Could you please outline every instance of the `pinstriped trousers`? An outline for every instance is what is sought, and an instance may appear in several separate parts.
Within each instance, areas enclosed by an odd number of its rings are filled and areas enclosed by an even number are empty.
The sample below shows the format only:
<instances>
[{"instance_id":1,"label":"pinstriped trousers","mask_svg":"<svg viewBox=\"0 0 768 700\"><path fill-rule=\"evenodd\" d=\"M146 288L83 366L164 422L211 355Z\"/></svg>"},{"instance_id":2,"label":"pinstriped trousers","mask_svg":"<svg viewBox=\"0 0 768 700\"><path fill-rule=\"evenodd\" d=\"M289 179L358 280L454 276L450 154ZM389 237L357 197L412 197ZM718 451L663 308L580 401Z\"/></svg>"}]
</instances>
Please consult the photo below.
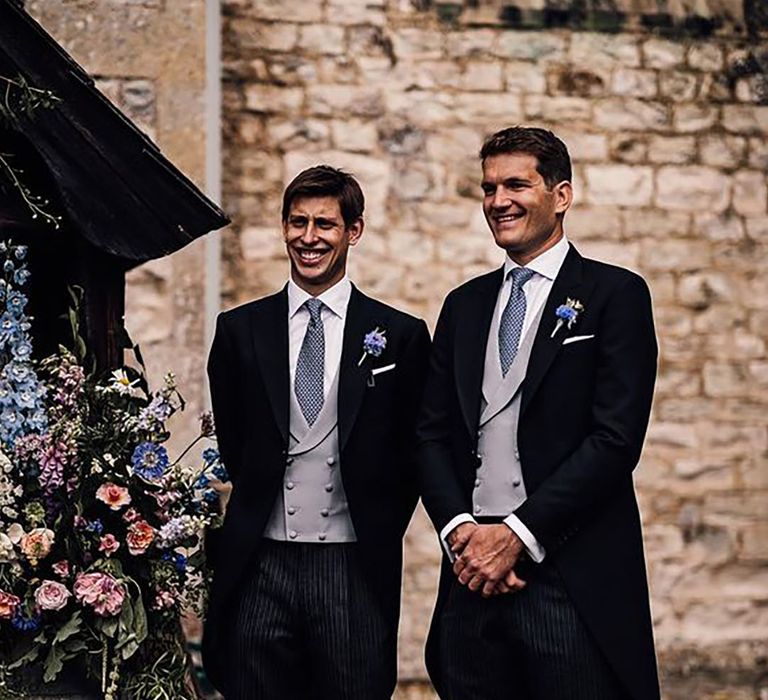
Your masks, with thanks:
<instances>
[{"instance_id":1,"label":"pinstriped trousers","mask_svg":"<svg viewBox=\"0 0 768 700\"><path fill-rule=\"evenodd\" d=\"M485 598L454 581L443 609L439 629L441 671L448 693L442 700L631 700L598 648L574 607L554 566L545 562L539 565L527 561L517 572L528 584L523 591Z\"/></svg>"},{"instance_id":2,"label":"pinstriped trousers","mask_svg":"<svg viewBox=\"0 0 768 700\"><path fill-rule=\"evenodd\" d=\"M359 568L354 550L357 544L319 544L279 542L264 539L250 575L242 589L233 631L231 691L226 700L390 700L396 682L396 637L387 624L365 578Z\"/></svg>"}]
</instances>

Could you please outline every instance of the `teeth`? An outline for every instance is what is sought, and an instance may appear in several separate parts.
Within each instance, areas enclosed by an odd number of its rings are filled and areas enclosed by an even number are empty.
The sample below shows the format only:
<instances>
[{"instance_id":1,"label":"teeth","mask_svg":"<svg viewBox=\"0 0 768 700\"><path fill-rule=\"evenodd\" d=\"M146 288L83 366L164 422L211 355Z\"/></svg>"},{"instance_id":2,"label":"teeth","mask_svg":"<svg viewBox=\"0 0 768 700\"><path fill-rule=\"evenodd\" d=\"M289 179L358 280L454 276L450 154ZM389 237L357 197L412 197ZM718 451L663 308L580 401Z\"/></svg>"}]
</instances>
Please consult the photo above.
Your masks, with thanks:
<instances>
[{"instance_id":1,"label":"teeth","mask_svg":"<svg viewBox=\"0 0 768 700\"><path fill-rule=\"evenodd\" d=\"M299 254L302 259L308 262L316 261L317 260L324 255L324 252L314 251L300 251Z\"/></svg>"}]
</instances>

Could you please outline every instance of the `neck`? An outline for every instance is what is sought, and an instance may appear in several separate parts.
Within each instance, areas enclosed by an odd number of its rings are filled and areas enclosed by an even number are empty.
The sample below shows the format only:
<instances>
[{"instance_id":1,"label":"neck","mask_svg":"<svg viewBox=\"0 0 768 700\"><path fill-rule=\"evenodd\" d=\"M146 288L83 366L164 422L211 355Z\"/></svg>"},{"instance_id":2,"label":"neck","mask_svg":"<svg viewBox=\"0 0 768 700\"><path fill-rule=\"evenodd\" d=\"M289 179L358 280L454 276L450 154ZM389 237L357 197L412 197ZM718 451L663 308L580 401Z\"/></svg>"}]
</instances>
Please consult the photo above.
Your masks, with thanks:
<instances>
[{"instance_id":1,"label":"neck","mask_svg":"<svg viewBox=\"0 0 768 700\"><path fill-rule=\"evenodd\" d=\"M334 277L333 279L314 284L299 277L292 272L291 277L292 281L301 289L312 296L317 297L340 282L345 277L345 272L343 272L339 275Z\"/></svg>"},{"instance_id":2,"label":"neck","mask_svg":"<svg viewBox=\"0 0 768 700\"><path fill-rule=\"evenodd\" d=\"M564 235L562 227L559 224L549 237L536 247L525 251L517 250L507 250L507 254L511 260L521 266L525 266L561 241Z\"/></svg>"}]
</instances>

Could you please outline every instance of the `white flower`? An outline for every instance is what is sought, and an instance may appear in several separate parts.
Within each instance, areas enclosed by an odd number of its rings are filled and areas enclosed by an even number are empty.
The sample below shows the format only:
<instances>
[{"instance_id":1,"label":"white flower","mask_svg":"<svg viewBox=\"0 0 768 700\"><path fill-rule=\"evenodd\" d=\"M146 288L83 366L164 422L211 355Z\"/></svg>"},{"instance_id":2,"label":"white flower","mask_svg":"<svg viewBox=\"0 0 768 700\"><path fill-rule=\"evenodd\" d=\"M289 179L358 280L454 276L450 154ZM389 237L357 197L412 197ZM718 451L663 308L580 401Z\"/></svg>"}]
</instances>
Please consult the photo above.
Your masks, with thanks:
<instances>
[{"instance_id":1,"label":"white flower","mask_svg":"<svg viewBox=\"0 0 768 700\"><path fill-rule=\"evenodd\" d=\"M25 534L22 526L18 523L14 523L9 527L7 531L7 535L11 541L14 545L19 543L24 535Z\"/></svg>"},{"instance_id":2,"label":"white flower","mask_svg":"<svg viewBox=\"0 0 768 700\"><path fill-rule=\"evenodd\" d=\"M14 548L13 543L7 534L0 532L0 563L5 563L10 562L17 558Z\"/></svg>"},{"instance_id":3,"label":"white flower","mask_svg":"<svg viewBox=\"0 0 768 700\"><path fill-rule=\"evenodd\" d=\"M113 371L110 380L110 389L122 395L136 396L140 395L140 391L136 386L139 380L138 379L131 381L123 369L118 369Z\"/></svg>"}]
</instances>

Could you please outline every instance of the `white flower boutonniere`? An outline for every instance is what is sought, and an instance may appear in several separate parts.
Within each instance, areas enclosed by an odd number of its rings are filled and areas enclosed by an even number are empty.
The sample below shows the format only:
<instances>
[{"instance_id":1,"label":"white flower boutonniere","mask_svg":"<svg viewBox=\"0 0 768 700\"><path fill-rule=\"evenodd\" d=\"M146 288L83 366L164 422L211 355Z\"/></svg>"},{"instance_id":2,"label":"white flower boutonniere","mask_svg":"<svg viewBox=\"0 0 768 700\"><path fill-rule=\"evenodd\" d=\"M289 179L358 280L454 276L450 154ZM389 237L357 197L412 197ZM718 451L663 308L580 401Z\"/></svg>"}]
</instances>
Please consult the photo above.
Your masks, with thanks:
<instances>
[{"instance_id":1,"label":"white flower boutonniere","mask_svg":"<svg viewBox=\"0 0 768 700\"><path fill-rule=\"evenodd\" d=\"M578 299L567 298L566 303L559 306L555 312L557 319L555 327L550 337L554 337L560 328L566 324L569 331L578 319L579 315L586 309Z\"/></svg>"},{"instance_id":2,"label":"white flower boutonniere","mask_svg":"<svg viewBox=\"0 0 768 700\"><path fill-rule=\"evenodd\" d=\"M377 327L365 335L363 343L363 354L358 362L358 366L362 365L367 356L380 357L387 344L387 340L385 336L386 331Z\"/></svg>"}]
</instances>

